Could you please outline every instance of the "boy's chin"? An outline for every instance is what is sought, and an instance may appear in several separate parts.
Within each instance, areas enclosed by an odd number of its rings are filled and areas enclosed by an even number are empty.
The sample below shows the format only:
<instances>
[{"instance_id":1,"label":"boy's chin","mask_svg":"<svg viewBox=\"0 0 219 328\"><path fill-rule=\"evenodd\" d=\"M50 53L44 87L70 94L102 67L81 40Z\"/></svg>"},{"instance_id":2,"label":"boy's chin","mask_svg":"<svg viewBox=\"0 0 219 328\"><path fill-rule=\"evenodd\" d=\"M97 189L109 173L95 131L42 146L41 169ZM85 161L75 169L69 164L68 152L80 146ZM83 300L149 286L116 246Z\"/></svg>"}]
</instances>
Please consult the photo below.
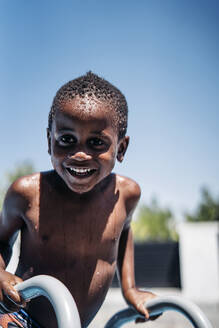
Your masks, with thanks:
<instances>
[{"instance_id":1,"label":"boy's chin","mask_svg":"<svg viewBox=\"0 0 219 328\"><path fill-rule=\"evenodd\" d=\"M72 178L69 174L60 174L57 172L69 190L70 190L75 193L80 195L85 194L90 192L95 191L102 182L106 181L106 179L110 174L110 173L103 176L102 175L96 176L96 174L94 174L87 178L79 179Z\"/></svg>"}]
</instances>

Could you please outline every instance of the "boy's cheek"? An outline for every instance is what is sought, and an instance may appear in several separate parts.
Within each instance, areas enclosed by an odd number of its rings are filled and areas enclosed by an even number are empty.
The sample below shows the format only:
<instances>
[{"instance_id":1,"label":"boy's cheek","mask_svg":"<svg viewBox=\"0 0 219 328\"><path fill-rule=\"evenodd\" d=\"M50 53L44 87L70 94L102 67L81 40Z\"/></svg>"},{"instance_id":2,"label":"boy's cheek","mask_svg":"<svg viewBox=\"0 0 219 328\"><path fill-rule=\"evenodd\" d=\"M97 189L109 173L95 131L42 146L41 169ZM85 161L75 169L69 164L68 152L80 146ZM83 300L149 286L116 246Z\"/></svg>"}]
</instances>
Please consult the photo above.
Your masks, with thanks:
<instances>
[{"instance_id":1,"label":"boy's cheek","mask_svg":"<svg viewBox=\"0 0 219 328\"><path fill-rule=\"evenodd\" d=\"M55 142L53 145L52 143L51 150L51 157L62 159L63 158L66 156L66 149L64 148L59 147Z\"/></svg>"},{"instance_id":2,"label":"boy's cheek","mask_svg":"<svg viewBox=\"0 0 219 328\"><path fill-rule=\"evenodd\" d=\"M52 150L50 155L51 157L51 162L54 168L58 168L62 163L64 158L61 153L60 153L56 151Z\"/></svg>"},{"instance_id":3,"label":"boy's cheek","mask_svg":"<svg viewBox=\"0 0 219 328\"><path fill-rule=\"evenodd\" d=\"M109 151L100 155L99 156L99 160L102 161L103 164L112 163L116 164L115 163L116 159L116 152L112 151Z\"/></svg>"}]
</instances>

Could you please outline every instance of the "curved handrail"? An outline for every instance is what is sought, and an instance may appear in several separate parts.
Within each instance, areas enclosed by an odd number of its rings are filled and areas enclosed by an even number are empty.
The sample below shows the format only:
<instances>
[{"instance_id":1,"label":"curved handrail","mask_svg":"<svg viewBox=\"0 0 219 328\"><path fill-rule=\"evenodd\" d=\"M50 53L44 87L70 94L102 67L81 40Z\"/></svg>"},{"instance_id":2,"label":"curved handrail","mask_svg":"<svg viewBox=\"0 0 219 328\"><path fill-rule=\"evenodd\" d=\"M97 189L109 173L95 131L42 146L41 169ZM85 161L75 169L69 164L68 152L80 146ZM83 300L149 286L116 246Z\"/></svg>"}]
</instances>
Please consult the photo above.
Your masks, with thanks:
<instances>
[{"instance_id":1,"label":"curved handrail","mask_svg":"<svg viewBox=\"0 0 219 328\"><path fill-rule=\"evenodd\" d=\"M15 288L21 295L24 300L30 300L39 296L45 296L51 303L53 307L57 317L58 327L63 328L81 328L80 317L74 300L72 296L65 285L55 278L50 276L43 275L39 275L31 278L27 280L16 285Z\"/></svg>"},{"instance_id":2,"label":"curved handrail","mask_svg":"<svg viewBox=\"0 0 219 328\"><path fill-rule=\"evenodd\" d=\"M170 310L174 310L179 312L183 314L192 323L194 328L213 328L211 324L207 318L197 305L191 302L180 297L172 296L168 296L164 297L157 297L148 301L146 305L151 317L158 315L165 311ZM118 328L126 323L134 320L140 317L144 318L132 308L129 307L115 314L107 323L104 328Z\"/></svg>"},{"instance_id":3,"label":"curved handrail","mask_svg":"<svg viewBox=\"0 0 219 328\"><path fill-rule=\"evenodd\" d=\"M64 284L54 277L44 275L40 275L31 278L15 286L16 290L20 293L24 300L30 300L39 296L45 296L51 303L55 311L59 328L81 328L80 317L74 299ZM165 311L172 310L178 311L188 318L193 325L194 328L213 328L211 324L207 318L197 305L181 297L171 296L164 297L157 297L148 301L146 305L151 317L158 315ZM134 320L142 316L132 308L129 307L115 314L107 323L104 328L118 328L126 323Z\"/></svg>"}]
</instances>

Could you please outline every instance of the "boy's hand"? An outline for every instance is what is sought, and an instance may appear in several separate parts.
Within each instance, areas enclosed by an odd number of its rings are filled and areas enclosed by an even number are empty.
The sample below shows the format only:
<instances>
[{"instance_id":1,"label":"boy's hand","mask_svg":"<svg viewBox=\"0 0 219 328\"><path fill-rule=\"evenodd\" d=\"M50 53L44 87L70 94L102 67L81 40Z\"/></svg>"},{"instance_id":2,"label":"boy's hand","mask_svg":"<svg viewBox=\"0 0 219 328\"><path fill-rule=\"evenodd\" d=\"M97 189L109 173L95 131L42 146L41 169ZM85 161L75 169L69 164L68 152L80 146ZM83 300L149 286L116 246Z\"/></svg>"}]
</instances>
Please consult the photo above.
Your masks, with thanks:
<instances>
[{"instance_id":1,"label":"boy's hand","mask_svg":"<svg viewBox=\"0 0 219 328\"><path fill-rule=\"evenodd\" d=\"M139 318L140 319L136 319L136 323L141 322L143 322L149 320L149 313L147 309L145 307L145 303L151 299L156 297L156 295L150 292L142 291L141 291L136 288L131 288L124 293L125 298L129 305L133 306L137 311L145 317L145 319ZM160 315L153 317L150 318L150 320L155 320Z\"/></svg>"},{"instance_id":2,"label":"boy's hand","mask_svg":"<svg viewBox=\"0 0 219 328\"><path fill-rule=\"evenodd\" d=\"M14 288L15 285L23 281L22 280L22 279L6 271L2 270L0 270L0 302L2 305L0 304L0 312L2 307L4 313L5 312L14 312L19 310L20 308L25 306L25 302L24 302L19 294Z\"/></svg>"}]
</instances>

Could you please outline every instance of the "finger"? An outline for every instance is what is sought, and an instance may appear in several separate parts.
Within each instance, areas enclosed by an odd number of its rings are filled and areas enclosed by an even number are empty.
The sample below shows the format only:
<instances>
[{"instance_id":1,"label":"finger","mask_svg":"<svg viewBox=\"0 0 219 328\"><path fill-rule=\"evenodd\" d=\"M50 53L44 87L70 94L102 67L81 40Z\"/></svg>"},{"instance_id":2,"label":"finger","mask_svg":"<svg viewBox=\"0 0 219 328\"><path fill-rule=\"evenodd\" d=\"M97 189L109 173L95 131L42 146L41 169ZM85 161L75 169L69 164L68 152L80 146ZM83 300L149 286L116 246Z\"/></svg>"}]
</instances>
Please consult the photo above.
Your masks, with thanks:
<instances>
[{"instance_id":1,"label":"finger","mask_svg":"<svg viewBox=\"0 0 219 328\"><path fill-rule=\"evenodd\" d=\"M18 309L26 307L26 301L22 299L22 298L20 295L21 301L19 302L15 302L12 298L11 300L10 296L6 295L5 298L6 301L10 302L10 304L12 303L14 307L15 305L16 309Z\"/></svg>"},{"instance_id":2,"label":"finger","mask_svg":"<svg viewBox=\"0 0 219 328\"><path fill-rule=\"evenodd\" d=\"M25 303L24 305L23 302L17 303L13 300L7 295L3 295L3 302L2 304L6 311L7 312L16 312L20 310L20 309L24 307Z\"/></svg>"},{"instance_id":3,"label":"finger","mask_svg":"<svg viewBox=\"0 0 219 328\"><path fill-rule=\"evenodd\" d=\"M15 302L21 307L26 307L26 302L15 288L13 288L19 296L20 297L20 301L19 302ZM23 281L20 277L16 276L15 277L15 282L11 284L13 285L11 286L14 286L18 284L23 282Z\"/></svg>"},{"instance_id":4,"label":"finger","mask_svg":"<svg viewBox=\"0 0 219 328\"><path fill-rule=\"evenodd\" d=\"M18 304L22 302L21 298L19 294L14 288L12 285L13 284L3 283L3 294L7 296L13 301Z\"/></svg>"},{"instance_id":5,"label":"finger","mask_svg":"<svg viewBox=\"0 0 219 328\"><path fill-rule=\"evenodd\" d=\"M137 307L137 308L140 313L144 315L145 319L148 320L149 318L149 313L147 309L145 307L143 303L141 304Z\"/></svg>"},{"instance_id":6,"label":"finger","mask_svg":"<svg viewBox=\"0 0 219 328\"><path fill-rule=\"evenodd\" d=\"M23 282L23 281L20 277L16 276L15 277L15 284L17 284Z\"/></svg>"},{"instance_id":7,"label":"finger","mask_svg":"<svg viewBox=\"0 0 219 328\"><path fill-rule=\"evenodd\" d=\"M23 308L26 306L26 302L18 293L20 300L18 301L14 300L9 294L5 295L4 296L4 302L8 304L9 304L10 308L16 308L16 310L20 310L18 309Z\"/></svg>"}]
</instances>

